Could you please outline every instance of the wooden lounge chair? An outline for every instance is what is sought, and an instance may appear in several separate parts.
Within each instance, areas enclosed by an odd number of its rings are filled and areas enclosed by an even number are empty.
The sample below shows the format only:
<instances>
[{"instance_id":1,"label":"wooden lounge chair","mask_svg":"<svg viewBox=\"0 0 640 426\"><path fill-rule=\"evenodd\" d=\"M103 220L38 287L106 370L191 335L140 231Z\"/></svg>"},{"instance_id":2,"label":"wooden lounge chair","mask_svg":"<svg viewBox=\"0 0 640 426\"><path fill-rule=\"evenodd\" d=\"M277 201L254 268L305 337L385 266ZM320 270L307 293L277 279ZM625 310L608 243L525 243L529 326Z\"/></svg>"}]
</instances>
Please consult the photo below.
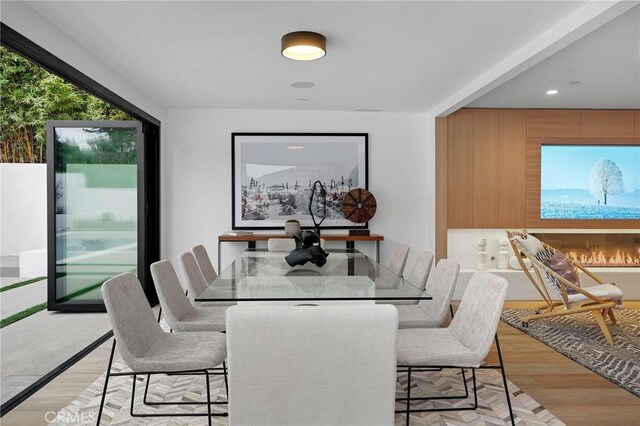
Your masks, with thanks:
<instances>
[{"instance_id":1,"label":"wooden lounge chair","mask_svg":"<svg viewBox=\"0 0 640 426\"><path fill-rule=\"evenodd\" d=\"M621 306L623 297L622 291L612 283L607 283L599 277L578 263L572 261L558 250L540 241L526 232L507 232L509 240L522 269L546 303L537 308L535 314L521 317L522 325L527 327L529 322L536 319L567 315L584 312L592 313L609 344L613 344L613 338L605 321L608 316L614 326L617 322L612 310L617 306ZM596 282L597 286L587 287L581 287L579 282L573 282L564 274L560 274L557 267L553 269L549 266L549 259L559 259L566 264L575 268L575 277L581 271ZM531 270L526 267L521 254L531 261ZM559 299L552 298L549 292L549 286L558 295Z\"/></svg>"}]
</instances>

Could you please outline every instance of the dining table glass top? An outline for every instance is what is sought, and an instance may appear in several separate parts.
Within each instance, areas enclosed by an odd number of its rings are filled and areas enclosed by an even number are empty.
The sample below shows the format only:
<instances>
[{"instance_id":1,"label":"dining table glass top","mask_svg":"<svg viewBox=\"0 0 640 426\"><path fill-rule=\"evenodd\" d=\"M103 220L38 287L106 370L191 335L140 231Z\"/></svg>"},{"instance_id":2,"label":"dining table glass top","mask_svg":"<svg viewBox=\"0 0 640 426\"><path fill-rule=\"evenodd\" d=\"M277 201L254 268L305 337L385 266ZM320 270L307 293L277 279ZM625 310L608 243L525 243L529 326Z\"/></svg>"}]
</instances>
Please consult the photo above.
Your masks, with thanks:
<instances>
[{"instance_id":1,"label":"dining table glass top","mask_svg":"<svg viewBox=\"0 0 640 426\"><path fill-rule=\"evenodd\" d=\"M310 263L300 266L290 267L284 259L289 253L281 252L270 252L258 249L249 249L243 253L228 267L201 293L194 299L198 301L368 301L415 300L431 299L431 297L406 279L394 273L357 250L326 250L329 254L326 264L320 267Z\"/></svg>"}]
</instances>

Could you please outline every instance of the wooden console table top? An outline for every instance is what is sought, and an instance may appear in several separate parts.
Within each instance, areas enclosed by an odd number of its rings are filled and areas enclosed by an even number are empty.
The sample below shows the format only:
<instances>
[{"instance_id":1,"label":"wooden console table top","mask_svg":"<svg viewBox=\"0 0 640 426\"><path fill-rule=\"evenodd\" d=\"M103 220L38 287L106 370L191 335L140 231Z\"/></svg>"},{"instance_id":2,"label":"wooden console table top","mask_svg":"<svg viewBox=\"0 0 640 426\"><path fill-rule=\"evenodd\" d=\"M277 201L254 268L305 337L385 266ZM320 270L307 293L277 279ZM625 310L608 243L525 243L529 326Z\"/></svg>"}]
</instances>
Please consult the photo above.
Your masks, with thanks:
<instances>
[{"instance_id":1,"label":"wooden console table top","mask_svg":"<svg viewBox=\"0 0 640 426\"><path fill-rule=\"evenodd\" d=\"M271 238L289 238L291 237L283 233L279 233L275 234L263 234L241 235L218 235L218 242L242 242L265 241ZM361 236L342 234L321 234L321 238L327 241L384 241L384 236L379 234L372 234L368 236Z\"/></svg>"}]
</instances>

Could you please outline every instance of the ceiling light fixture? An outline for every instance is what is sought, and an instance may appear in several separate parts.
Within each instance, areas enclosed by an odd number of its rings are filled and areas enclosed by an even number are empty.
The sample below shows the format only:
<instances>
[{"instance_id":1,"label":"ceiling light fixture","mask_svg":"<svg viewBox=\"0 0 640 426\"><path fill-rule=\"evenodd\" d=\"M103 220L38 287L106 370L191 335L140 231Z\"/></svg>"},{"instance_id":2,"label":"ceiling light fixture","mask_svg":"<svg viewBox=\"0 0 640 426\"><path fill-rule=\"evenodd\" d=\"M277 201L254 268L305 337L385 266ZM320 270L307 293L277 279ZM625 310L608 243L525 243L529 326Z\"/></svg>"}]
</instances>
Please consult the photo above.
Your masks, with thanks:
<instances>
[{"instance_id":1,"label":"ceiling light fixture","mask_svg":"<svg viewBox=\"0 0 640 426\"><path fill-rule=\"evenodd\" d=\"M559 93L559 91L555 89L550 90L546 91L546 94L549 95L555 95Z\"/></svg>"},{"instance_id":2,"label":"ceiling light fixture","mask_svg":"<svg viewBox=\"0 0 640 426\"><path fill-rule=\"evenodd\" d=\"M290 145L285 148L292 150L297 150L304 149L304 146L300 145Z\"/></svg>"},{"instance_id":3,"label":"ceiling light fixture","mask_svg":"<svg viewBox=\"0 0 640 426\"><path fill-rule=\"evenodd\" d=\"M295 82L290 85L293 87L299 89L306 89L315 87L315 83L306 81L301 81L299 82Z\"/></svg>"},{"instance_id":4,"label":"ceiling light fixture","mask_svg":"<svg viewBox=\"0 0 640 426\"><path fill-rule=\"evenodd\" d=\"M302 31L287 33L281 38L281 54L288 59L304 61L313 60L321 58L326 55L326 38L322 35L314 32Z\"/></svg>"}]
</instances>

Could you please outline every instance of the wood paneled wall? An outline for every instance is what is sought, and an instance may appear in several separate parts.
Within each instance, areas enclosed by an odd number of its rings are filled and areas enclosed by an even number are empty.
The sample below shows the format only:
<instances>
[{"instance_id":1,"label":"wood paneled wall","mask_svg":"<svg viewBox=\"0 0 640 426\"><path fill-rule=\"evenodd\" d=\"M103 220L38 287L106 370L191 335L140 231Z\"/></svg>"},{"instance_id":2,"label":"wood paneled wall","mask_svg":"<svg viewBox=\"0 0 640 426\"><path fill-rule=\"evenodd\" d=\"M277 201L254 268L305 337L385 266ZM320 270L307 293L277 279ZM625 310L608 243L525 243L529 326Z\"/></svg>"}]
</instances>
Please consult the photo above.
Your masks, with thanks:
<instances>
[{"instance_id":1,"label":"wood paneled wall","mask_svg":"<svg viewBox=\"0 0 640 426\"><path fill-rule=\"evenodd\" d=\"M525 217L524 210L525 155L526 143L526 112L521 110L476 109L462 109L447 117L448 132L447 145L447 228L507 228L524 226Z\"/></svg>"},{"instance_id":2,"label":"wood paneled wall","mask_svg":"<svg viewBox=\"0 0 640 426\"><path fill-rule=\"evenodd\" d=\"M443 161L443 156L446 151L446 167L436 167L436 188L443 188L437 202L446 202L446 209L436 209L437 240L441 239L442 230L453 228L595 227L630 227L629 221L623 224L619 221L599 221L593 224L577 220L575 225L563 220L559 223L541 222L539 218L539 151L541 143L578 144L640 144L640 110L528 110L506 109L462 109L436 122L436 153L438 162Z\"/></svg>"}]
</instances>

